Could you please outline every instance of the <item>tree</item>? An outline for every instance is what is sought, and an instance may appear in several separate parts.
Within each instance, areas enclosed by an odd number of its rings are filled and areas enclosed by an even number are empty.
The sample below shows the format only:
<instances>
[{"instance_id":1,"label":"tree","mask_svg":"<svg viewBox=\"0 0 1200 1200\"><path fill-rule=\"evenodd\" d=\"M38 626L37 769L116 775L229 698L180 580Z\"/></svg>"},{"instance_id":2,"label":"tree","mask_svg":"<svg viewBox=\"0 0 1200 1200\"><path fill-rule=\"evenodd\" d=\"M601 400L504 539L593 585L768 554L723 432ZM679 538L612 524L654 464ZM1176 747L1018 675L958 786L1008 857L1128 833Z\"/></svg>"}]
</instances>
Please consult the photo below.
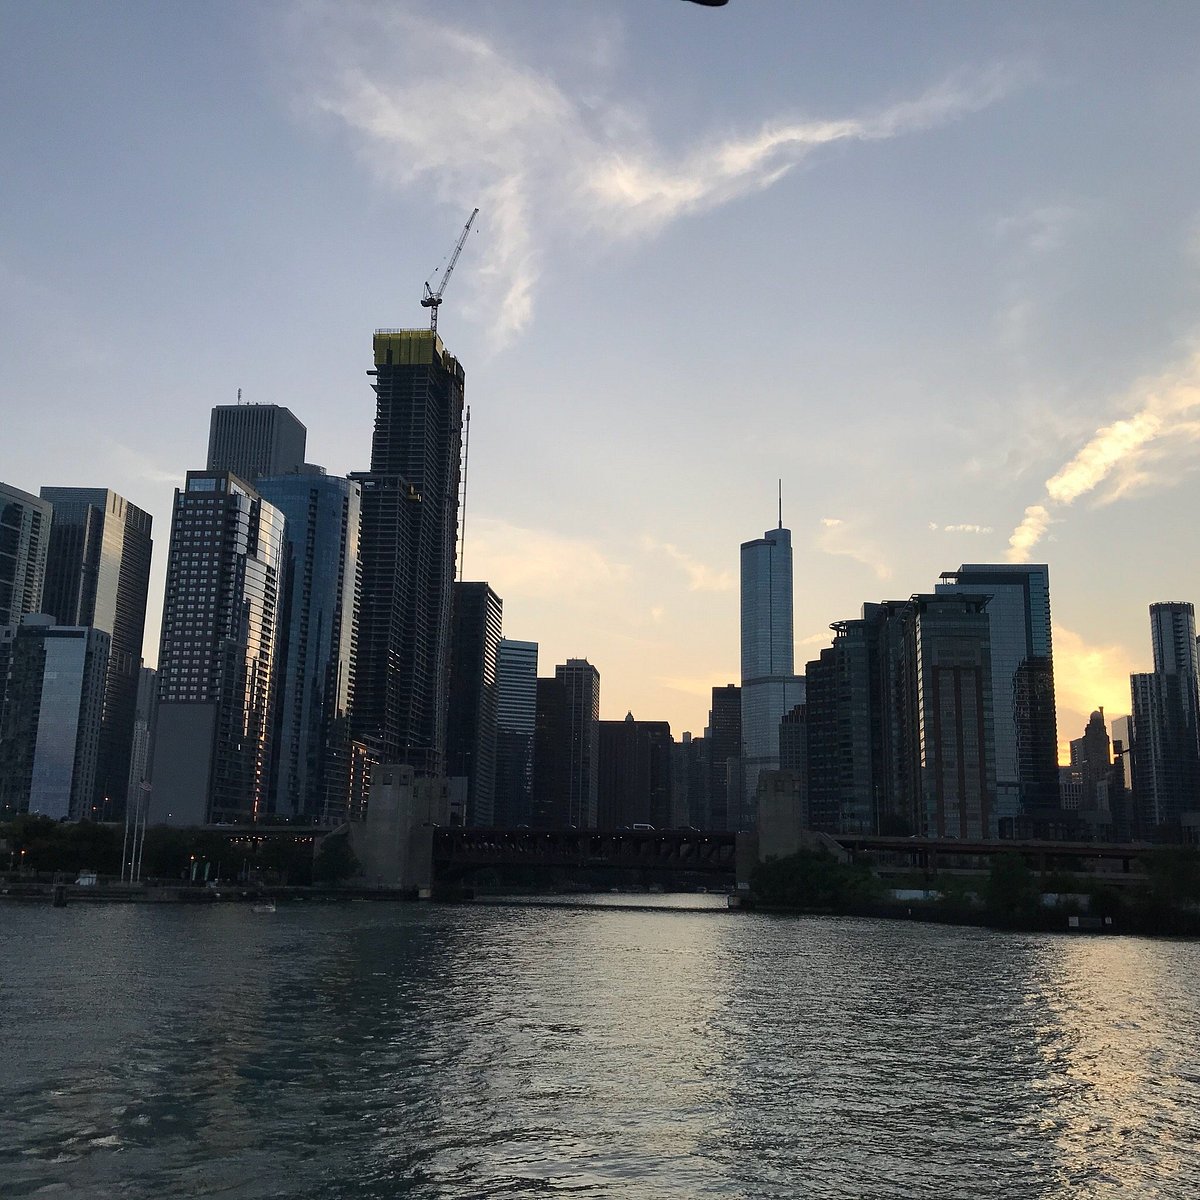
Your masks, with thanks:
<instances>
[{"instance_id":1,"label":"tree","mask_svg":"<svg viewBox=\"0 0 1200 1200\"><path fill-rule=\"evenodd\" d=\"M361 873L361 867L350 844L348 835L344 833L333 833L324 838L313 863L313 878L315 883L337 884Z\"/></svg>"}]
</instances>

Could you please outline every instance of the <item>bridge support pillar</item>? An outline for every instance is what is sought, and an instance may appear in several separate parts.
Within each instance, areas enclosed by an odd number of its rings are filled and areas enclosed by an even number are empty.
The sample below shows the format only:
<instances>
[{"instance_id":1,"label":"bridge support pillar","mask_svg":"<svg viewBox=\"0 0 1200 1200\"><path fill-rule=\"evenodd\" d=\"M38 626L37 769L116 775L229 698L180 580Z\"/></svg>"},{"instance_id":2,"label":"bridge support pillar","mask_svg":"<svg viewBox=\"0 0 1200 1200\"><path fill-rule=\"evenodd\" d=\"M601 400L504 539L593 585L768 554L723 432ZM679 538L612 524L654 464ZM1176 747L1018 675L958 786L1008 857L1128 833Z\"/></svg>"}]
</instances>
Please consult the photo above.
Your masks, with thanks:
<instances>
[{"instance_id":1,"label":"bridge support pillar","mask_svg":"<svg viewBox=\"0 0 1200 1200\"><path fill-rule=\"evenodd\" d=\"M450 799L447 779L415 778L412 767L396 764L382 764L374 767L365 821L351 823L349 829L351 846L363 869L363 883L370 887L416 890L419 895L428 896L433 886L433 838L436 827L450 823Z\"/></svg>"}]
</instances>

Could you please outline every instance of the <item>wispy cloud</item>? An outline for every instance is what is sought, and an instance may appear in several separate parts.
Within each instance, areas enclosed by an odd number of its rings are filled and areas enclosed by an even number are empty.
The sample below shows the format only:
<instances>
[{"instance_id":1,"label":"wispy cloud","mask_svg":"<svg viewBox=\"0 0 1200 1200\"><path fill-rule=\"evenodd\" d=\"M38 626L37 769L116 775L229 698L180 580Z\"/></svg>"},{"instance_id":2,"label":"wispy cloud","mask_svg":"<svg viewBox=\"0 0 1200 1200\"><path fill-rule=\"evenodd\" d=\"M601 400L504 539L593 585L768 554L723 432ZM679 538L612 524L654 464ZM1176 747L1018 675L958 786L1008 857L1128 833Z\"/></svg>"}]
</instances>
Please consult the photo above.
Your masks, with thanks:
<instances>
[{"instance_id":1,"label":"wispy cloud","mask_svg":"<svg viewBox=\"0 0 1200 1200\"><path fill-rule=\"evenodd\" d=\"M819 550L830 555L847 557L869 568L878 580L885 581L891 578L893 573L891 566L885 561L882 552L873 540L860 534L855 523L839 518L825 517L820 520L821 529L816 538L816 545Z\"/></svg>"},{"instance_id":2,"label":"wispy cloud","mask_svg":"<svg viewBox=\"0 0 1200 1200\"><path fill-rule=\"evenodd\" d=\"M601 588L623 585L630 575L628 565L610 559L594 544L547 531L526 528L493 518L475 518L467 541L465 558L471 577L487 579L505 597L552 599L593 593Z\"/></svg>"},{"instance_id":3,"label":"wispy cloud","mask_svg":"<svg viewBox=\"0 0 1200 1200\"><path fill-rule=\"evenodd\" d=\"M935 532L939 531L950 533L983 534L991 534L994 527L968 523L963 523L940 525L934 522L929 522L928 528Z\"/></svg>"},{"instance_id":4,"label":"wispy cloud","mask_svg":"<svg viewBox=\"0 0 1200 1200\"><path fill-rule=\"evenodd\" d=\"M479 299L498 345L516 336L532 318L535 291L548 243L600 237L614 241L653 232L682 216L710 209L753 191L769 187L816 150L836 143L881 141L934 128L992 104L1025 78L1019 68L999 67L955 75L912 98L857 115L826 119L769 119L755 131L726 137L702 136L691 147L669 148L656 142L641 111L592 87L586 93L484 37L412 10L319 4L306 7L298 18L309 102L355 131L367 162L388 182L402 189L422 187L443 203L480 204L483 263L474 273ZM598 64L614 91L618 85L611 63Z\"/></svg>"},{"instance_id":5,"label":"wispy cloud","mask_svg":"<svg viewBox=\"0 0 1200 1200\"><path fill-rule=\"evenodd\" d=\"M1099 503L1107 503L1140 489L1176 483L1182 471L1195 469L1195 444L1200 441L1200 353L1194 353L1179 370L1138 382L1126 399L1126 408L1134 408L1133 414L1097 429L1090 439L1045 483L1045 500L1027 508L1023 519L1009 539L1009 561L1024 562L1054 519L1051 506L1065 508L1097 490Z\"/></svg>"},{"instance_id":6,"label":"wispy cloud","mask_svg":"<svg viewBox=\"0 0 1200 1200\"><path fill-rule=\"evenodd\" d=\"M717 570L691 556L672 544L658 541L648 536L642 540L643 549L651 553L661 554L680 567L687 574L689 591L728 591L734 587L734 578L732 572Z\"/></svg>"}]
</instances>

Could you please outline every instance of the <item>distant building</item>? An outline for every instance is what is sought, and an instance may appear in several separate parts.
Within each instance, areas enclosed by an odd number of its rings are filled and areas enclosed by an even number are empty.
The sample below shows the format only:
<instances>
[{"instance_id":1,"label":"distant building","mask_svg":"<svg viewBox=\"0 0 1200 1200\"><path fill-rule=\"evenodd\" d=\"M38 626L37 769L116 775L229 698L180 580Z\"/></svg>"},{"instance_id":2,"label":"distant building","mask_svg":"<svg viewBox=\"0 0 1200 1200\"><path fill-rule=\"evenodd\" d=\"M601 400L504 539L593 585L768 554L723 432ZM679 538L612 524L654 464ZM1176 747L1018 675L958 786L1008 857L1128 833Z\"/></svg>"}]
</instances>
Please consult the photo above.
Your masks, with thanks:
<instances>
[{"instance_id":1,"label":"distant building","mask_svg":"<svg viewBox=\"0 0 1200 1200\"><path fill-rule=\"evenodd\" d=\"M94 628L57 626L49 616L29 613L17 624L0 629L0 820L25 811L58 819L98 819L93 807L105 686L111 643L110 635Z\"/></svg>"},{"instance_id":2,"label":"distant building","mask_svg":"<svg viewBox=\"0 0 1200 1200\"><path fill-rule=\"evenodd\" d=\"M123 814L128 782L147 605L152 549L152 516L109 489L44 486L40 496L54 508L42 608L61 626L90 626L103 630L111 639L94 807L107 821Z\"/></svg>"},{"instance_id":3,"label":"distant building","mask_svg":"<svg viewBox=\"0 0 1200 1200\"><path fill-rule=\"evenodd\" d=\"M669 723L636 721L630 712L623 721L599 721L598 752L598 827L609 829L648 823L657 829L670 828L673 819L672 756L673 743Z\"/></svg>"},{"instance_id":4,"label":"distant building","mask_svg":"<svg viewBox=\"0 0 1200 1200\"><path fill-rule=\"evenodd\" d=\"M369 471L352 475L362 485L362 592L353 724L356 738L372 747L380 762L411 765L419 776L444 776L450 664L451 591L455 573L465 376L462 367L432 330L376 330L373 343L376 414Z\"/></svg>"},{"instance_id":5,"label":"distant building","mask_svg":"<svg viewBox=\"0 0 1200 1200\"><path fill-rule=\"evenodd\" d=\"M742 711L740 686L733 684L712 688L708 730L707 734L709 778L708 789L708 804L700 828L718 831L736 830L741 796Z\"/></svg>"},{"instance_id":6,"label":"distant building","mask_svg":"<svg viewBox=\"0 0 1200 1200\"><path fill-rule=\"evenodd\" d=\"M599 670L585 659L568 659L565 664L556 665L555 677L565 688L569 734L569 773L567 803L568 824L577 828L596 828L598 823L598 777L600 678Z\"/></svg>"},{"instance_id":7,"label":"distant building","mask_svg":"<svg viewBox=\"0 0 1200 1200\"><path fill-rule=\"evenodd\" d=\"M272 813L328 825L344 821L350 808L351 753L350 714L357 655L357 616L360 582L358 558L361 490L355 481L325 474L324 469L307 464L299 473L260 477L254 490L285 517L286 590L280 612L275 711L268 808Z\"/></svg>"},{"instance_id":8,"label":"distant building","mask_svg":"<svg viewBox=\"0 0 1200 1200\"><path fill-rule=\"evenodd\" d=\"M0 483L0 627L18 624L24 615L41 612L52 516L52 508L47 502L9 485Z\"/></svg>"},{"instance_id":9,"label":"distant building","mask_svg":"<svg viewBox=\"0 0 1200 1200\"><path fill-rule=\"evenodd\" d=\"M279 667L277 656L281 614L285 599L284 515L241 479L227 471L191 471L175 494L160 646L158 723L152 772L153 794L150 822L178 825L249 822L267 814L273 707Z\"/></svg>"},{"instance_id":10,"label":"distant building","mask_svg":"<svg viewBox=\"0 0 1200 1200\"><path fill-rule=\"evenodd\" d=\"M759 771L779 768L778 724L785 713L805 699L804 679L794 675L792 554L790 531L781 526L741 545L741 726L743 783L740 791L741 807L734 827L753 829Z\"/></svg>"},{"instance_id":11,"label":"distant building","mask_svg":"<svg viewBox=\"0 0 1200 1200\"><path fill-rule=\"evenodd\" d=\"M494 798L494 820L497 826L509 828L532 823L535 732L537 725L537 675L538 643L502 638L497 649L497 705L496 772Z\"/></svg>"},{"instance_id":12,"label":"distant building","mask_svg":"<svg viewBox=\"0 0 1200 1200\"><path fill-rule=\"evenodd\" d=\"M704 737L694 737L690 731L681 733L680 742L672 744L672 824L701 829L707 826L709 769L708 757L709 741Z\"/></svg>"},{"instance_id":13,"label":"distant building","mask_svg":"<svg viewBox=\"0 0 1200 1200\"><path fill-rule=\"evenodd\" d=\"M239 404L233 405L217 405L211 411L207 468L209 472L230 471L248 483L254 484L260 476L278 476L300 470L305 460L306 428L287 408L272 404Z\"/></svg>"},{"instance_id":14,"label":"distant building","mask_svg":"<svg viewBox=\"0 0 1200 1200\"><path fill-rule=\"evenodd\" d=\"M577 825L570 804L572 789L572 726L567 686L561 678L540 678L536 679L536 704L531 797L531 824L536 828L568 828Z\"/></svg>"},{"instance_id":15,"label":"distant building","mask_svg":"<svg viewBox=\"0 0 1200 1200\"><path fill-rule=\"evenodd\" d=\"M451 664L447 734L447 775L465 779L467 824L488 827L495 825L497 730L497 661L502 638L502 601L486 582L456 582L453 586L453 606L451 632Z\"/></svg>"},{"instance_id":16,"label":"distant building","mask_svg":"<svg viewBox=\"0 0 1200 1200\"><path fill-rule=\"evenodd\" d=\"M996 809L1001 828L1021 817L1052 819L1059 806L1057 739L1048 567L1044 564L971 564L943 574L935 590L939 594L954 592L989 595L987 613L991 628L992 684L996 755Z\"/></svg>"}]
</instances>

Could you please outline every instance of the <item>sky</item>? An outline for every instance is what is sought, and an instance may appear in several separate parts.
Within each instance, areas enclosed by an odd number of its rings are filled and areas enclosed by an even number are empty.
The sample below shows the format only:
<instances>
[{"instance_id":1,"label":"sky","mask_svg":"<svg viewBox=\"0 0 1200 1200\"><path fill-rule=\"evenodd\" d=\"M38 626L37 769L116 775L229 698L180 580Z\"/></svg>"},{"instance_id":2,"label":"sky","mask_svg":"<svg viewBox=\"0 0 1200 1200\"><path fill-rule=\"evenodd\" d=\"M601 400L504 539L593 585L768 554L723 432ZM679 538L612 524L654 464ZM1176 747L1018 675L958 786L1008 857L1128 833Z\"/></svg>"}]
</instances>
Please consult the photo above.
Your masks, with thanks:
<instances>
[{"instance_id":1,"label":"sky","mask_svg":"<svg viewBox=\"0 0 1200 1200\"><path fill-rule=\"evenodd\" d=\"M236 400L287 405L308 427L308 458L336 474L368 467L374 406L367 373L374 327L423 327L422 285L438 273L473 206L481 210L440 309L439 332L464 366L471 424L464 569L503 597L505 636L540 642L541 674L571 655L589 658L601 672L601 717L669 720L676 735L704 730L711 687L738 681L738 546L777 524L777 480L794 546L797 671L864 602L932 590L940 572L978 561L1049 563L1060 742L1080 734L1091 708L1127 712L1129 671L1150 669L1149 603L1197 599L1200 440L1200 6L1190 3L822 4L736 0L717 10L672 0L392 3L0 3L0 480L32 492L44 485L109 486L154 515L156 545L145 659L155 663L173 488L205 461L210 407Z\"/></svg>"}]
</instances>

